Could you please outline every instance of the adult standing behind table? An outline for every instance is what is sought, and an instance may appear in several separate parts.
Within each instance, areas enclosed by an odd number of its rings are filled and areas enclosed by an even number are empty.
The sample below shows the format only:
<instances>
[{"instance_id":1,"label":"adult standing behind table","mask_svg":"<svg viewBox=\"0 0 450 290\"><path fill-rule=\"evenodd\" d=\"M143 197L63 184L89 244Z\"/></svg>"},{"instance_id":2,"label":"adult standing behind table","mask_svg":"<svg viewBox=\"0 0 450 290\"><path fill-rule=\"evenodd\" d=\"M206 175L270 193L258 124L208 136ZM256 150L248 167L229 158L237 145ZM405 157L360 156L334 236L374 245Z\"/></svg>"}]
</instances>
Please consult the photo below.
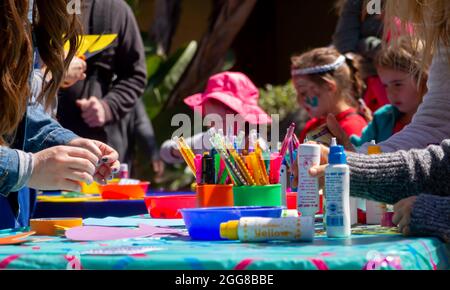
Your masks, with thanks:
<instances>
[{"instance_id":1,"label":"adult standing behind table","mask_svg":"<svg viewBox=\"0 0 450 290\"><path fill-rule=\"evenodd\" d=\"M118 34L117 38L110 47L88 59L85 65L86 71L79 81L77 77L66 81L59 93L59 98L57 118L63 126L84 137L102 141L115 147L122 157L128 149L127 144L121 141L129 136L125 129L131 118L130 112L136 109L137 101L144 91L146 84L146 68L144 48L139 29L130 7L123 0L84 0L81 16L85 34ZM71 64L83 72L83 61L76 57Z\"/></svg>"}]
</instances>

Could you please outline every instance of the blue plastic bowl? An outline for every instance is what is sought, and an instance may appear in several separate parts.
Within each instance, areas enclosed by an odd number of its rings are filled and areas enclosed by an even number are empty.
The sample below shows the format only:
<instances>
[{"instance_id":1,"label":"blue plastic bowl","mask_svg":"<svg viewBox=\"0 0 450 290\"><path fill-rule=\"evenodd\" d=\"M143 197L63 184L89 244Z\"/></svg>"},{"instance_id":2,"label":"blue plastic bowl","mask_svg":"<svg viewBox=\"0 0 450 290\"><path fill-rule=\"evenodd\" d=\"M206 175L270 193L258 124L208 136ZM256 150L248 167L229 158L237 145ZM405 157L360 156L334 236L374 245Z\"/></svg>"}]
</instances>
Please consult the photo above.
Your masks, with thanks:
<instances>
[{"instance_id":1,"label":"blue plastic bowl","mask_svg":"<svg viewBox=\"0 0 450 290\"><path fill-rule=\"evenodd\" d=\"M282 213L282 207L271 207L250 206L246 207L222 207L200 208L181 209L182 215L190 236L194 240L223 240L220 236L220 224L232 220L238 220L242 217L261 217L280 218Z\"/></svg>"}]
</instances>

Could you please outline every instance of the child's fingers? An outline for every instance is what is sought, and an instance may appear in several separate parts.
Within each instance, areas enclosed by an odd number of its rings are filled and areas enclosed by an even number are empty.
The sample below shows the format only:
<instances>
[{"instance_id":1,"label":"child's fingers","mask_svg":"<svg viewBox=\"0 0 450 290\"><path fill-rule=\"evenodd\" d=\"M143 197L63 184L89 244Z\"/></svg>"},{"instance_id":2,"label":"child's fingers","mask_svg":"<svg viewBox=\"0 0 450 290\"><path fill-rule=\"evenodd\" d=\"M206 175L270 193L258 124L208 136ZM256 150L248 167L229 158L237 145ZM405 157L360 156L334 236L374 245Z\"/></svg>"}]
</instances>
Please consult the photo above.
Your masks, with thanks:
<instances>
[{"instance_id":1,"label":"child's fingers","mask_svg":"<svg viewBox=\"0 0 450 290\"><path fill-rule=\"evenodd\" d=\"M400 211L396 210L394 213L392 220L393 224L398 225L399 225L400 222L403 216L403 215Z\"/></svg>"},{"instance_id":2,"label":"child's fingers","mask_svg":"<svg viewBox=\"0 0 450 290\"><path fill-rule=\"evenodd\" d=\"M409 231L409 225L410 221L408 217L404 215L403 215L400 220L398 224L399 231L403 233L404 234L406 234L407 231ZM407 227L408 229L408 230L406 229Z\"/></svg>"},{"instance_id":3,"label":"child's fingers","mask_svg":"<svg viewBox=\"0 0 450 290\"><path fill-rule=\"evenodd\" d=\"M401 200L395 204L394 205L394 212L400 212L402 208L403 208L406 201L406 199L403 199Z\"/></svg>"},{"instance_id":4,"label":"child's fingers","mask_svg":"<svg viewBox=\"0 0 450 290\"><path fill-rule=\"evenodd\" d=\"M309 172L310 176L315 177L320 177L324 176L327 165L321 165L319 166L314 166L309 169Z\"/></svg>"}]
</instances>

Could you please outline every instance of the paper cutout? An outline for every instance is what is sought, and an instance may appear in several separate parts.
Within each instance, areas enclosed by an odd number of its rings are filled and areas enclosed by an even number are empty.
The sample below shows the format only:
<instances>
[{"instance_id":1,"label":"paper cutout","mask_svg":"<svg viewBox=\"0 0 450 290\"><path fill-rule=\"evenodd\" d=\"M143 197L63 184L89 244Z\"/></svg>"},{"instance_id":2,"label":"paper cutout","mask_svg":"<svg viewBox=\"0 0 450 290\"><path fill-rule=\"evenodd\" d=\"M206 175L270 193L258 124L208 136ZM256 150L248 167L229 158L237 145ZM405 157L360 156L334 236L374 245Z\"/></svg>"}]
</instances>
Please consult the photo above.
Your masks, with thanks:
<instances>
[{"instance_id":1,"label":"paper cutout","mask_svg":"<svg viewBox=\"0 0 450 290\"><path fill-rule=\"evenodd\" d=\"M161 219L139 218L125 218L111 217L107 217L102 219L96 218L88 218L83 220L83 225L88 226L95 226L118 227L137 227L142 224L160 227L178 227L185 226L184 219Z\"/></svg>"},{"instance_id":2,"label":"paper cutout","mask_svg":"<svg viewBox=\"0 0 450 290\"><path fill-rule=\"evenodd\" d=\"M357 235L399 235L401 234L398 229L397 227L383 227L379 225L360 225L352 229L352 234Z\"/></svg>"},{"instance_id":3,"label":"paper cutout","mask_svg":"<svg viewBox=\"0 0 450 290\"><path fill-rule=\"evenodd\" d=\"M28 237L35 234L34 230L30 232L28 232L10 235L4 237L0 237L0 245L10 245L23 243L27 241L28 241Z\"/></svg>"},{"instance_id":4,"label":"paper cutout","mask_svg":"<svg viewBox=\"0 0 450 290\"><path fill-rule=\"evenodd\" d=\"M38 196L38 201L43 202L53 202L58 203L65 202L63 203L78 202L94 202L92 201L101 202L105 201L99 196L95 196L77 197L65 197L61 195L57 196Z\"/></svg>"},{"instance_id":5,"label":"paper cutout","mask_svg":"<svg viewBox=\"0 0 450 290\"><path fill-rule=\"evenodd\" d=\"M141 224L138 229L123 228L115 227L86 226L72 228L66 231L65 235L67 239L74 241L96 241L115 240L122 239L141 238L153 236L165 237L166 236L173 235L184 236L185 234L181 231L176 229L164 228L157 227L146 225Z\"/></svg>"},{"instance_id":6,"label":"paper cutout","mask_svg":"<svg viewBox=\"0 0 450 290\"><path fill-rule=\"evenodd\" d=\"M109 47L116 39L118 35L116 34L107 34L103 35L84 35L79 37L80 44L79 48L77 52L77 56L83 56L87 59L95 55ZM67 52L70 48L70 45L67 41L64 48Z\"/></svg>"},{"instance_id":7,"label":"paper cutout","mask_svg":"<svg viewBox=\"0 0 450 290\"><path fill-rule=\"evenodd\" d=\"M121 246L117 247L105 247L93 249L81 252L81 254L92 255L131 255L142 254L144 253L157 251L164 250L163 248L152 247L146 246L139 247L133 246Z\"/></svg>"}]
</instances>

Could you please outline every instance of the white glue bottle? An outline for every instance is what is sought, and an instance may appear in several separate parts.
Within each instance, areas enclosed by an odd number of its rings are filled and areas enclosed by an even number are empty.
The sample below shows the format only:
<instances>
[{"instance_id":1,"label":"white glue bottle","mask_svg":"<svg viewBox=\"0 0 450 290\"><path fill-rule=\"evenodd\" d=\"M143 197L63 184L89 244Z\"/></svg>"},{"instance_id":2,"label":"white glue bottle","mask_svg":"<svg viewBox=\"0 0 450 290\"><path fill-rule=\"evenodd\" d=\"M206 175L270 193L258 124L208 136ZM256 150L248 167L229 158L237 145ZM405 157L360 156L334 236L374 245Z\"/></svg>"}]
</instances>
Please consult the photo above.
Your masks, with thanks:
<instances>
[{"instance_id":1,"label":"white glue bottle","mask_svg":"<svg viewBox=\"0 0 450 290\"><path fill-rule=\"evenodd\" d=\"M343 146L337 145L336 138L333 138L328 159L329 164L325 171L325 192L327 200L326 207L326 215L325 219L326 223L326 230L328 238L347 238L351 236L350 196L350 173L349 166L347 165L345 152Z\"/></svg>"},{"instance_id":2,"label":"white glue bottle","mask_svg":"<svg viewBox=\"0 0 450 290\"><path fill-rule=\"evenodd\" d=\"M314 166L320 165L320 155L321 149L320 145L314 144L300 144L298 151L298 178L297 201L297 207L302 216L315 216L319 209L319 181L317 177L311 177L309 174L309 169Z\"/></svg>"},{"instance_id":3,"label":"white glue bottle","mask_svg":"<svg viewBox=\"0 0 450 290\"><path fill-rule=\"evenodd\" d=\"M369 225L380 225L386 212L386 206L385 204L369 200L367 200L366 203L366 223ZM369 147L368 145L368 155L382 154L381 147L377 145L375 140L372 140Z\"/></svg>"},{"instance_id":4,"label":"white glue bottle","mask_svg":"<svg viewBox=\"0 0 450 290\"><path fill-rule=\"evenodd\" d=\"M234 220L223 223L220 226L220 234L221 238L231 240L239 240L242 242L263 242L280 240L287 241L300 241L311 242L314 237L314 217L295 217L275 218L245 217L238 220Z\"/></svg>"}]
</instances>

